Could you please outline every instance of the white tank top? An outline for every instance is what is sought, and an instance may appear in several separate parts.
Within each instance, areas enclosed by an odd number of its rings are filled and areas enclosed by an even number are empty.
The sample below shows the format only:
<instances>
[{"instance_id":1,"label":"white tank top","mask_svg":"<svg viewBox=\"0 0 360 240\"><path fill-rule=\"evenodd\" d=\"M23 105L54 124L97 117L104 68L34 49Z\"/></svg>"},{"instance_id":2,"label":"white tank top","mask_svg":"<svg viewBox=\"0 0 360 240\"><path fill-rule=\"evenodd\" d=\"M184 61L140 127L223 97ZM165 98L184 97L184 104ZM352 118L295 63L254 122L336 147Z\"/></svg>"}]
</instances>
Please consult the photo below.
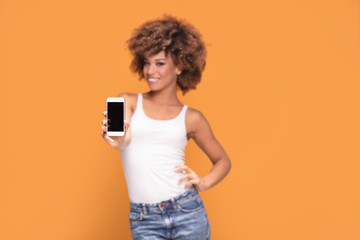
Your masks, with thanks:
<instances>
[{"instance_id":1,"label":"white tank top","mask_svg":"<svg viewBox=\"0 0 360 240\"><path fill-rule=\"evenodd\" d=\"M184 164L184 152L187 142L187 138L185 120L186 106L185 104L177 117L169 120L156 120L148 117L143 110L143 99L142 94L138 94L137 106L135 111L130 120L131 134L131 142L125 149L121 151L121 157L128 188L130 201L137 203L157 203L174 197L186 191L185 186L186 180L179 184L178 182L183 173L178 173L173 169L177 165Z\"/></svg>"}]
</instances>

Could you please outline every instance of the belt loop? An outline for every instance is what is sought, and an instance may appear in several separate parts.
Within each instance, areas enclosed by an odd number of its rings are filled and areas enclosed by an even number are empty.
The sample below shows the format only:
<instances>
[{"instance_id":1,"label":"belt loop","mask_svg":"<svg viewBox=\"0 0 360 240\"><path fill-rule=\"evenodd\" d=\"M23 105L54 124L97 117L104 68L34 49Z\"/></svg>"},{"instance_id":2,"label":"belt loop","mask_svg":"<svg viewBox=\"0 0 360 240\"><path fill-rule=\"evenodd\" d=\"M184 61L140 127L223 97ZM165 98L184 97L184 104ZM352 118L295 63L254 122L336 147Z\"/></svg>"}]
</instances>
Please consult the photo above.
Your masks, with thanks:
<instances>
[{"instance_id":1,"label":"belt loop","mask_svg":"<svg viewBox=\"0 0 360 240\"><path fill-rule=\"evenodd\" d=\"M172 203L174 208L174 210L176 210L176 206L174 198L171 198Z\"/></svg>"},{"instance_id":2,"label":"belt loop","mask_svg":"<svg viewBox=\"0 0 360 240\"><path fill-rule=\"evenodd\" d=\"M143 212L146 216L147 213L145 204L142 204Z\"/></svg>"},{"instance_id":3,"label":"belt loop","mask_svg":"<svg viewBox=\"0 0 360 240\"><path fill-rule=\"evenodd\" d=\"M158 205L158 209L159 208L161 213L163 214L164 213L163 208L161 205L161 203L156 204Z\"/></svg>"}]
</instances>

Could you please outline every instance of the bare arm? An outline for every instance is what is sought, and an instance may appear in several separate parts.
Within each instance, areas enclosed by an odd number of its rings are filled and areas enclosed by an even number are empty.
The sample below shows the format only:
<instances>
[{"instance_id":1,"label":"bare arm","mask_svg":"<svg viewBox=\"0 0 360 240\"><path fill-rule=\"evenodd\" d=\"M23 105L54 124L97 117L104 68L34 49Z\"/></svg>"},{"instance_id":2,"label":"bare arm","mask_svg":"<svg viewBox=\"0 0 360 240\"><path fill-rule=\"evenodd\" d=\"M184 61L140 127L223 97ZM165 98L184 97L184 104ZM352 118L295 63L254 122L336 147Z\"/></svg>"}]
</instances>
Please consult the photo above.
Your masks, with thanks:
<instances>
[{"instance_id":1,"label":"bare arm","mask_svg":"<svg viewBox=\"0 0 360 240\"><path fill-rule=\"evenodd\" d=\"M221 181L229 172L231 168L231 163L229 158L224 150L221 145L214 136L212 132L211 128L208 122L201 112L192 109L188 109L190 110L187 117L188 137L193 138L195 142L209 158L213 164L213 166L210 171L206 176L202 178L198 177L196 173L187 166L178 166L177 169L179 171L184 171L184 170L188 173L182 177L179 182L188 179L189 180L185 187L189 187L192 183L200 191L204 191L212 187Z\"/></svg>"}]
</instances>

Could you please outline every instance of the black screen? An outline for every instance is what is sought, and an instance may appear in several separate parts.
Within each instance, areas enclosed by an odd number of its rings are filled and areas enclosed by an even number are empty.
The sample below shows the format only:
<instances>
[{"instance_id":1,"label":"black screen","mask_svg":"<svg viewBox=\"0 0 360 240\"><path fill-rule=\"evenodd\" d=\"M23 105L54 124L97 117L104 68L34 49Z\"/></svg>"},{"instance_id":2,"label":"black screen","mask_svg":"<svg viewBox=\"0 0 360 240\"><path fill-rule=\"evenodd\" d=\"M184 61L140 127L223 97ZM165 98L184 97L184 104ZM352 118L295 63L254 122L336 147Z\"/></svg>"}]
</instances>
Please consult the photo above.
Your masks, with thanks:
<instances>
[{"instance_id":1,"label":"black screen","mask_svg":"<svg viewBox=\"0 0 360 240\"><path fill-rule=\"evenodd\" d=\"M123 117L124 111L124 103L122 102L108 102L107 110L108 120L108 131L124 131L124 115Z\"/></svg>"}]
</instances>

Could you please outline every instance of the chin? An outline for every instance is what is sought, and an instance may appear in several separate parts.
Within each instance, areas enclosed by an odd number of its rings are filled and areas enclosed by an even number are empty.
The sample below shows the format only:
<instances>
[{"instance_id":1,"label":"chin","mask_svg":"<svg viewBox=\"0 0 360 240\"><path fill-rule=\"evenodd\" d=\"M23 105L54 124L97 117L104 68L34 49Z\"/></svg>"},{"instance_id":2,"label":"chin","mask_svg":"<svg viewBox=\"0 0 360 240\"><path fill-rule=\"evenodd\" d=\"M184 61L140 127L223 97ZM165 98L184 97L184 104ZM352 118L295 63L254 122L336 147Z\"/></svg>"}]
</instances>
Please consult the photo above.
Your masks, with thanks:
<instances>
[{"instance_id":1,"label":"chin","mask_svg":"<svg viewBox=\"0 0 360 240\"><path fill-rule=\"evenodd\" d=\"M150 89L154 91L157 91L162 89L162 86L158 86L158 84L156 84L148 83L149 90Z\"/></svg>"},{"instance_id":2,"label":"chin","mask_svg":"<svg viewBox=\"0 0 360 240\"><path fill-rule=\"evenodd\" d=\"M149 86L149 89L154 92L161 90L161 88L153 87Z\"/></svg>"}]
</instances>

